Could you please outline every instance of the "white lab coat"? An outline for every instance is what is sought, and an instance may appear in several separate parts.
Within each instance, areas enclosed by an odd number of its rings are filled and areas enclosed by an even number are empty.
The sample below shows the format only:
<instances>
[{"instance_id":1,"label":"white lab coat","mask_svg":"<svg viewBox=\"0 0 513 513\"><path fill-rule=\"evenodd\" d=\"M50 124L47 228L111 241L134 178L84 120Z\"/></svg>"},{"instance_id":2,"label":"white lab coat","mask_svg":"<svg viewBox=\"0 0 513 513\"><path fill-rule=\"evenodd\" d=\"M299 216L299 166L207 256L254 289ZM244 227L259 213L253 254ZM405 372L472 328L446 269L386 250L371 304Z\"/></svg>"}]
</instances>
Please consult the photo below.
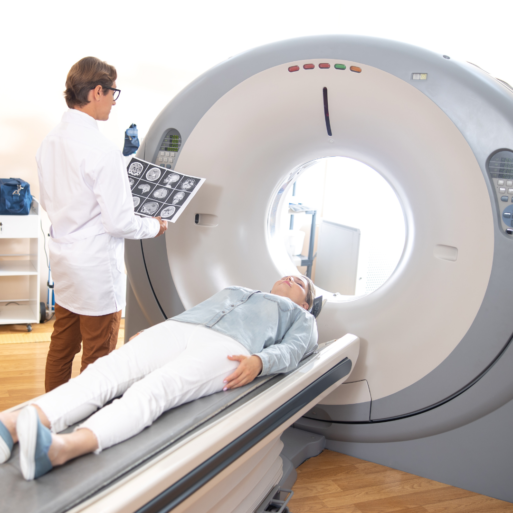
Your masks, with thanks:
<instances>
[{"instance_id":1,"label":"white lab coat","mask_svg":"<svg viewBox=\"0 0 513 513\"><path fill-rule=\"evenodd\" d=\"M55 284L56 303L77 314L97 316L117 312L125 306L124 287L124 239L140 239L156 237L160 224L154 219L137 217L134 213L132 198L122 153L100 133L96 120L84 113L70 108L63 116L61 122L44 140L36 156L40 185L41 204L48 214L51 222L49 247L52 273Z\"/></svg>"}]
</instances>

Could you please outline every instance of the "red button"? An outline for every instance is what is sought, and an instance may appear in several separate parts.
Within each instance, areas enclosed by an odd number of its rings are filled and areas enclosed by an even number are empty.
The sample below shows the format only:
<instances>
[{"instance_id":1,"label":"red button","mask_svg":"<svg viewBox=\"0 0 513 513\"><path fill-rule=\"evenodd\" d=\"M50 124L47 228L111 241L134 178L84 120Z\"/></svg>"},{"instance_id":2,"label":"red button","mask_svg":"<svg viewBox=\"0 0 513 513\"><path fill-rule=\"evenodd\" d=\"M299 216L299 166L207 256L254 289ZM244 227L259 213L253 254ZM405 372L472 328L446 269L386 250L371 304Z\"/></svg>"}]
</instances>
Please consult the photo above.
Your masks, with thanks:
<instances>
[{"instance_id":1,"label":"red button","mask_svg":"<svg viewBox=\"0 0 513 513\"><path fill-rule=\"evenodd\" d=\"M319 68L324 69L326 69L330 68L330 64L328 63L320 63L319 66Z\"/></svg>"},{"instance_id":2,"label":"red button","mask_svg":"<svg viewBox=\"0 0 513 513\"><path fill-rule=\"evenodd\" d=\"M354 72L361 73L362 69L359 67L355 66L351 66L350 69L350 70Z\"/></svg>"},{"instance_id":3,"label":"red button","mask_svg":"<svg viewBox=\"0 0 513 513\"><path fill-rule=\"evenodd\" d=\"M300 67L296 65L297 66L292 66L288 68L288 71L291 72L299 71Z\"/></svg>"},{"instance_id":4,"label":"red button","mask_svg":"<svg viewBox=\"0 0 513 513\"><path fill-rule=\"evenodd\" d=\"M306 64L302 67L306 70L313 69L315 68L315 65L313 64Z\"/></svg>"}]
</instances>

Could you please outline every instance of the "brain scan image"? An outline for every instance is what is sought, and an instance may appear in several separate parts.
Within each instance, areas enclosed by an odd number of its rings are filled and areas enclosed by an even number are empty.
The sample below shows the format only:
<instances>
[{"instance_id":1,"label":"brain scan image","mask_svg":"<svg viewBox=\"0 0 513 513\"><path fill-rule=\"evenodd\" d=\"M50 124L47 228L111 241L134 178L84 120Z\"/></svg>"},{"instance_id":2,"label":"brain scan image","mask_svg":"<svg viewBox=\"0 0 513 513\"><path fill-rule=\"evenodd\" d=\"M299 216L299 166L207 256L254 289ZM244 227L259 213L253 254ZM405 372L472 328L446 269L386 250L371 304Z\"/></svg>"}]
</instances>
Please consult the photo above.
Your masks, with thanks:
<instances>
[{"instance_id":1,"label":"brain scan image","mask_svg":"<svg viewBox=\"0 0 513 513\"><path fill-rule=\"evenodd\" d=\"M133 199L133 205L135 209L140 203L140 199L141 198L133 196L135 197L131 198Z\"/></svg>"},{"instance_id":2,"label":"brain scan image","mask_svg":"<svg viewBox=\"0 0 513 513\"><path fill-rule=\"evenodd\" d=\"M185 190L188 190L194 187L195 185L195 181L192 179L186 179L181 185L180 187Z\"/></svg>"},{"instance_id":3,"label":"brain scan image","mask_svg":"<svg viewBox=\"0 0 513 513\"><path fill-rule=\"evenodd\" d=\"M150 181L154 181L159 179L161 175L161 170L157 168L151 168L146 174L146 179Z\"/></svg>"},{"instance_id":4,"label":"brain scan image","mask_svg":"<svg viewBox=\"0 0 513 513\"><path fill-rule=\"evenodd\" d=\"M157 202L153 202L151 201L144 204L140 212L144 214L151 215L155 214L155 213L158 209L159 205Z\"/></svg>"},{"instance_id":5,"label":"brain scan image","mask_svg":"<svg viewBox=\"0 0 513 513\"><path fill-rule=\"evenodd\" d=\"M134 185L135 181L133 178L129 177L129 184L131 188Z\"/></svg>"},{"instance_id":6,"label":"brain scan image","mask_svg":"<svg viewBox=\"0 0 513 513\"><path fill-rule=\"evenodd\" d=\"M180 177L180 175L176 174L170 174L164 179L163 184L167 187L169 188L174 184L179 181Z\"/></svg>"},{"instance_id":7,"label":"brain scan image","mask_svg":"<svg viewBox=\"0 0 513 513\"><path fill-rule=\"evenodd\" d=\"M178 192L173 196L172 203L174 205L175 205L179 203L185 197L185 193L183 192Z\"/></svg>"},{"instance_id":8,"label":"brain scan image","mask_svg":"<svg viewBox=\"0 0 513 513\"><path fill-rule=\"evenodd\" d=\"M156 190L155 190L153 194L153 197L160 199L164 198L167 196L168 192L165 188L160 188Z\"/></svg>"},{"instance_id":9,"label":"brain scan image","mask_svg":"<svg viewBox=\"0 0 513 513\"><path fill-rule=\"evenodd\" d=\"M147 184L141 184L136 188L140 189L143 194L149 191L151 187Z\"/></svg>"},{"instance_id":10,"label":"brain scan image","mask_svg":"<svg viewBox=\"0 0 513 513\"><path fill-rule=\"evenodd\" d=\"M141 163L137 162L133 162L129 167L128 172L130 175L138 177L142 174L144 167Z\"/></svg>"},{"instance_id":11,"label":"brain scan image","mask_svg":"<svg viewBox=\"0 0 513 513\"><path fill-rule=\"evenodd\" d=\"M176 209L176 208L172 206L168 206L161 211L161 216L162 218L166 218L170 217L175 213Z\"/></svg>"}]
</instances>

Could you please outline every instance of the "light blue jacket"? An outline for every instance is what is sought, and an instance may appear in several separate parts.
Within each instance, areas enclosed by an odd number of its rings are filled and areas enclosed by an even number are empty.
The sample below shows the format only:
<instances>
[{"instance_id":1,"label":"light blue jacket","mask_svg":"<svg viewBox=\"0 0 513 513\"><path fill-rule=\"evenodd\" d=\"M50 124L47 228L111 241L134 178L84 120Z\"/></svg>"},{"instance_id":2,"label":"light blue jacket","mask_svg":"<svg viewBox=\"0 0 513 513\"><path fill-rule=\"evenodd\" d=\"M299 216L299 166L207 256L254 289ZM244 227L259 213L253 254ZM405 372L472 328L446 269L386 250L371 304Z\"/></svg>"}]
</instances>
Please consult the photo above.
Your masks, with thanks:
<instances>
[{"instance_id":1,"label":"light blue jacket","mask_svg":"<svg viewBox=\"0 0 513 513\"><path fill-rule=\"evenodd\" d=\"M287 298L268 293L264 293L240 287L227 287L202 303L171 319L177 321L203 325L228 336L242 344L251 354L259 356L263 364L261 375L265 375L286 372L295 369L303 356L317 347L318 334L315 318L306 310Z\"/></svg>"}]
</instances>

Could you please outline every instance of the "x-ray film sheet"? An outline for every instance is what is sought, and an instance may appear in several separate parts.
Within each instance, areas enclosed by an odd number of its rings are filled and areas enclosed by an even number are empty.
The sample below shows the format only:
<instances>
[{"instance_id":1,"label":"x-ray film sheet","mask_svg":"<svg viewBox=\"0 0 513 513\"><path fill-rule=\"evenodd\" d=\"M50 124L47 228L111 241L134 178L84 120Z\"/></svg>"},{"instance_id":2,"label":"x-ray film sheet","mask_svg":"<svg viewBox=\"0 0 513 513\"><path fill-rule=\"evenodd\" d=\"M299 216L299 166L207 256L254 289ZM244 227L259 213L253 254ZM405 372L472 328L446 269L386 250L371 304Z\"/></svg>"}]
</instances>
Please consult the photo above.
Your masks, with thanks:
<instances>
[{"instance_id":1,"label":"x-ray film sheet","mask_svg":"<svg viewBox=\"0 0 513 513\"><path fill-rule=\"evenodd\" d=\"M205 181L206 179L178 173L170 169L147 162L137 158L132 158L127 167L127 171L134 204L135 213L142 216L153 217L159 216L163 219L175 223L188 204Z\"/></svg>"}]
</instances>

